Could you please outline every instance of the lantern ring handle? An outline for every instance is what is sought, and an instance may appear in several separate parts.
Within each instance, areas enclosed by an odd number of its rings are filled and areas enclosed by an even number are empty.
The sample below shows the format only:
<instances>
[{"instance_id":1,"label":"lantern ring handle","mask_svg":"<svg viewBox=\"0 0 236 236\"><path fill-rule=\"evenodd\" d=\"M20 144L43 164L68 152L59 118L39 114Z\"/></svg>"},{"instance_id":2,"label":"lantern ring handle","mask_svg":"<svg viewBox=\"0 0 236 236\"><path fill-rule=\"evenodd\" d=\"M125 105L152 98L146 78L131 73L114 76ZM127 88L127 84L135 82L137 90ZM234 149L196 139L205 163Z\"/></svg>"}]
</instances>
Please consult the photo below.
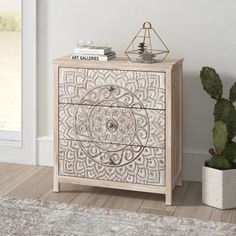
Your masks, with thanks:
<instances>
[{"instance_id":1,"label":"lantern ring handle","mask_svg":"<svg viewBox=\"0 0 236 236\"><path fill-rule=\"evenodd\" d=\"M149 22L144 22L143 24L143 28L146 29L151 29L152 27L151 23Z\"/></svg>"}]
</instances>

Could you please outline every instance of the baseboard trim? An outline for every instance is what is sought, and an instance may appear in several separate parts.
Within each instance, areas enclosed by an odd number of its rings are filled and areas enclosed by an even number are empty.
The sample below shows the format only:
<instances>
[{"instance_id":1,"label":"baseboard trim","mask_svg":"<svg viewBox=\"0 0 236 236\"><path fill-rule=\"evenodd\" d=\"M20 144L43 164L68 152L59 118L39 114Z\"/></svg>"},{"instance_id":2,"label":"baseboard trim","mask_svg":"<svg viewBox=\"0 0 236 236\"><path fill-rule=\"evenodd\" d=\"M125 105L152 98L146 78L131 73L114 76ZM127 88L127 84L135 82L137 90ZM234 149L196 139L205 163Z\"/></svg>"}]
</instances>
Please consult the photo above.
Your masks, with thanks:
<instances>
[{"instance_id":1,"label":"baseboard trim","mask_svg":"<svg viewBox=\"0 0 236 236\"><path fill-rule=\"evenodd\" d=\"M42 136L37 138L37 165L46 166L53 166L53 138L48 136Z\"/></svg>"},{"instance_id":2,"label":"baseboard trim","mask_svg":"<svg viewBox=\"0 0 236 236\"><path fill-rule=\"evenodd\" d=\"M202 171L202 167L205 161L209 158L209 154L207 152L188 150L184 150L183 155L183 178L184 180L193 181L201 181ZM53 138L51 137L46 136L42 136L38 138L37 139L37 163L38 165L47 166L52 166L53 164Z\"/></svg>"}]
</instances>

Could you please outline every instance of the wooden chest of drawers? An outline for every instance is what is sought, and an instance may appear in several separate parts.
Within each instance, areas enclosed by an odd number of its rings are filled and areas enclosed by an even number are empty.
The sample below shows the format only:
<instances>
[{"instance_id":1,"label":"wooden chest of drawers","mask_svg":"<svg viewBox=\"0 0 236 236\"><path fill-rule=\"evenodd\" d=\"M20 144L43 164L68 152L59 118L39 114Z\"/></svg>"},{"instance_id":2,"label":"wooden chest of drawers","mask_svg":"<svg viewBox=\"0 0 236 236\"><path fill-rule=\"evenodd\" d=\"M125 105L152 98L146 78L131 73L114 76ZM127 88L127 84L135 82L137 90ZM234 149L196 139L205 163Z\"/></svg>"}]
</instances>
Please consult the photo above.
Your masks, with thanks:
<instances>
[{"instance_id":1,"label":"wooden chest of drawers","mask_svg":"<svg viewBox=\"0 0 236 236\"><path fill-rule=\"evenodd\" d=\"M181 140L181 104L182 60L170 60L163 63L151 64L132 63L124 59L118 59L107 62L81 61L70 60L67 56L54 61L55 67L54 89L55 93L55 123L54 142L55 146L54 177L54 191L59 192L59 182L75 183L87 185L159 193L166 194L166 204L171 204L172 198L172 191L175 186L181 183L181 157L182 153Z\"/></svg>"}]
</instances>

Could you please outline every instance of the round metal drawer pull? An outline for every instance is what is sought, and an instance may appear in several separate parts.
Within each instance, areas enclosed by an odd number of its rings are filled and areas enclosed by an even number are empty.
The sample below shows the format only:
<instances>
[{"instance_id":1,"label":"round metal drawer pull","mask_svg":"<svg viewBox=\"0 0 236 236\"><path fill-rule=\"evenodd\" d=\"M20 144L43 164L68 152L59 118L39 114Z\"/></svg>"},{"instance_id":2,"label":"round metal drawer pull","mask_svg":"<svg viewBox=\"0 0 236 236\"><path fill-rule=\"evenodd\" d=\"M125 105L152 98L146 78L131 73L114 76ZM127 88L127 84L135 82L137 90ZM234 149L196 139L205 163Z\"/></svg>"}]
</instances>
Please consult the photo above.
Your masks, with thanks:
<instances>
[{"instance_id":1,"label":"round metal drawer pull","mask_svg":"<svg viewBox=\"0 0 236 236\"><path fill-rule=\"evenodd\" d=\"M108 122L108 128L113 128L114 126L115 125L111 122Z\"/></svg>"},{"instance_id":2,"label":"round metal drawer pull","mask_svg":"<svg viewBox=\"0 0 236 236\"><path fill-rule=\"evenodd\" d=\"M118 125L117 122L116 122L112 120L108 120L106 125L109 130L113 132L117 130L118 129Z\"/></svg>"},{"instance_id":3,"label":"round metal drawer pull","mask_svg":"<svg viewBox=\"0 0 236 236\"><path fill-rule=\"evenodd\" d=\"M108 91L111 92L115 89L113 87L109 85L110 86L107 86Z\"/></svg>"}]
</instances>

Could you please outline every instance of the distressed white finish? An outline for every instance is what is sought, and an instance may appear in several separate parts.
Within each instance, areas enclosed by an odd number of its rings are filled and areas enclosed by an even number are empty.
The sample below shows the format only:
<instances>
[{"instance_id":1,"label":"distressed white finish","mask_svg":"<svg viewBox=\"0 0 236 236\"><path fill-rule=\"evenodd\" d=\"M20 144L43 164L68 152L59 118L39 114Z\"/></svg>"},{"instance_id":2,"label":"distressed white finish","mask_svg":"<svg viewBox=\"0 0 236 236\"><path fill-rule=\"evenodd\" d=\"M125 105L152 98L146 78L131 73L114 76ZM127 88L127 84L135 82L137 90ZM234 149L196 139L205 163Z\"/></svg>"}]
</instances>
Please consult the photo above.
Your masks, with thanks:
<instances>
[{"instance_id":1,"label":"distressed white finish","mask_svg":"<svg viewBox=\"0 0 236 236\"><path fill-rule=\"evenodd\" d=\"M87 142L60 140L59 145L59 175L63 176L67 176L85 178L105 180L120 182L123 182L156 185L165 185L165 150L156 148L135 147L122 145L113 145L114 151L110 152L102 151L95 143ZM110 159L114 162L111 164L106 162ZM130 156L128 152L134 154ZM118 146L119 150L115 150Z\"/></svg>"},{"instance_id":2,"label":"distressed white finish","mask_svg":"<svg viewBox=\"0 0 236 236\"><path fill-rule=\"evenodd\" d=\"M160 110L133 109L121 107L93 106L64 104L59 104L59 135L60 139L76 140L105 143L143 146L165 148L165 111ZM112 123L114 127L110 129L107 126ZM107 105L110 104L106 102Z\"/></svg>"},{"instance_id":3,"label":"distressed white finish","mask_svg":"<svg viewBox=\"0 0 236 236\"><path fill-rule=\"evenodd\" d=\"M63 176L68 176L90 178L105 180L158 185L165 185L165 109L165 73L138 71L83 69L60 69L59 86L59 174Z\"/></svg>"},{"instance_id":4,"label":"distressed white finish","mask_svg":"<svg viewBox=\"0 0 236 236\"><path fill-rule=\"evenodd\" d=\"M71 60L68 56L55 60L55 141L54 191L59 192L59 182L76 183L122 189L130 189L138 191L161 193L166 195L166 204L172 204L172 191L175 186L182 184L181 163L182 148L181 143L181 100L182 60L171 59L159 64L148 64L132 63L126 59L120 58L107 62L81 61Z\"/></svg>"},{"instance_id":5,"label":"distressed white finish","mask_svg":"<svg viewBox=\"0 0 236 236\"><path fill-rule=\"evenodd\" d=\"M223 170L225 171L215 169L213 168L203 166L202 173L202 200L204 204L221 209L226 209L235 208L236 206L236 169L230 170Z\"/></svg>"},{"instance_id":6,"label":"distressed white finish","mask_svg":"<svg viewBox=\"0 0 236 236\"><path fill-rule=\"evenodd\" d=\"M156 109L165 109L165 73L151 72L142 71L116 70L79 69L68 68L60 68L59 87L59 102L64 103L97 104L106 100L110 99L119 101L122 104L114 103L113 106L130 106L140 108L140 107ZM112 86L113 90L111 94L106 88L106 86Z\"/></svg>"}]
</instances>

